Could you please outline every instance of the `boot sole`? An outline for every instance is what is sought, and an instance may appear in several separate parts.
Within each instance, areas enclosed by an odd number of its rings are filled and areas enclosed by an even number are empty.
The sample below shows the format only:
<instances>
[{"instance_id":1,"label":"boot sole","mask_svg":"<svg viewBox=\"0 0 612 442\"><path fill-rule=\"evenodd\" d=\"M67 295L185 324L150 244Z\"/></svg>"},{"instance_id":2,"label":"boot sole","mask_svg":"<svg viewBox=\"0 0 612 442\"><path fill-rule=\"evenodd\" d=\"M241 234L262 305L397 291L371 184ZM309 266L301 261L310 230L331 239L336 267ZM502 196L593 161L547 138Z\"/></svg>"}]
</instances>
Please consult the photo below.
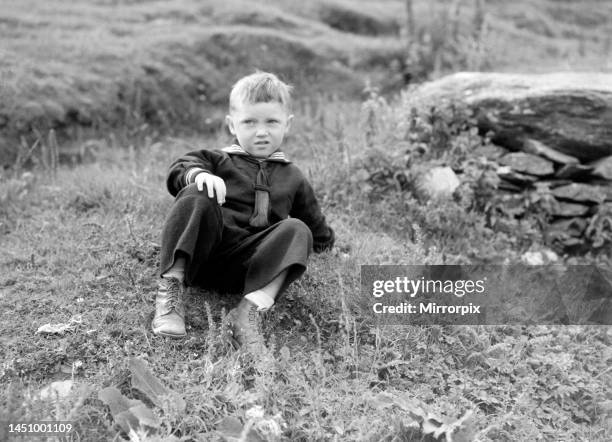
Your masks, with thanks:
<instances>
[{"instance_id":1,"label":"boot sole","mask_svg":"<svg viewBox=\"0 0 612 442\"><path fill-rule=\"evenodd\" d=\"M186 337L187 334L186 333L182 334L174 334L161 331L158 331L152 328L153 334L160 336L173 338L177 339L181 338Z\"/></svg>"}]
</instances>

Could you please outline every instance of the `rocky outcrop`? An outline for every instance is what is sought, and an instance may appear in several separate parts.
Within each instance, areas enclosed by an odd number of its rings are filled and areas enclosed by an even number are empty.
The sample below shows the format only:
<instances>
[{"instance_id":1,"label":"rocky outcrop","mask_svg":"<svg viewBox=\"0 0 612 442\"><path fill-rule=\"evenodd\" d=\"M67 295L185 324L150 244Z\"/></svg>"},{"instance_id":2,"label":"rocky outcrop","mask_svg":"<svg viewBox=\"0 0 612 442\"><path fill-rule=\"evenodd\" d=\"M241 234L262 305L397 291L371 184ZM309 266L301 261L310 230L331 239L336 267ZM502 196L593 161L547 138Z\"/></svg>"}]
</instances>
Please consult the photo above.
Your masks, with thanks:
<instances>
[{"instance_id":1,"label":"rocky outcrop","mask_svg":"<svg viewBox=\"0 0 612 442\"><path fill-rule=\"evenodd\" d=\"M493 142L512 150L522 150L533 153L533 148L544 147L537 154L553 151L565 154L584 162L594 161L612 155L612 74L592 73L563 73L532 75L489 73L458 73L424 85L416 91L419 97L430 102L461 102L474 109L480 130L493 132Z\"/></svg>"},{"instance_id":2,"label":"rocky outcrop","mask_svg":"<svg viewBox=\"0 0 612 442\"><path fill-rule=\"evenodd\" d=\"M582 251L612 245L612 181L604 180L596 173L594 167L578 163L565 163L565 157L555 158L554 162L547 153L542 152L538 155L522 152L509 152L502 154L497 150L490 149L477 152L476 155L483 156L492 164L498 164L495 173L497 177L496 185L497 201L504 206L504 213L516 218L523 218L529 212L535 210L542 214L547 222L542 227L548 243L557 245L566 250Z\"/></svg>"},{"instance_id":3,"label":"rocky outcrop","mask_svg":"<svg viewBox=\"0 0 612 442\"><path fill-rule=\"evenodd\" d=\"M442 106L446 103L463 104L470 108L481 133L487 133L493 143L473 151L474 156L484 157L495 167L497 198L508 217L521 218L534 209L543 215L543 232L549 243L560 245L563 249L587 250L591 248L612 247L612 74L567 73L539 75L460 73L424 85L416 91L414 99Z\"/></svg>"}]
</instances>

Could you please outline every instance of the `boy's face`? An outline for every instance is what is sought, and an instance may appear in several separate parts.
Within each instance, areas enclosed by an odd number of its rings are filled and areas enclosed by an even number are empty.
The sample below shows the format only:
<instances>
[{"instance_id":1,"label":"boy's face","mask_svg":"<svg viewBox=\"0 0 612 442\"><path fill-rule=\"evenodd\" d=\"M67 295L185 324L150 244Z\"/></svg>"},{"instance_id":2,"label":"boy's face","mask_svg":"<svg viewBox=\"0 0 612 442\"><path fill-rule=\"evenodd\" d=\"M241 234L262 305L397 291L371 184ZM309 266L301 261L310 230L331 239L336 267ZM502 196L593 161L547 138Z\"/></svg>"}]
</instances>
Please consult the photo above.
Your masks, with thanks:
<instances>
[{"instance_id":1,"label":"boy's face","mask_svg":"<svg viewBox=\"0 0 612 442\"><path fill-rule=\"evenodd\" d=\"M241 103L225 118L230 131L237 139L241 147L253 156L265 158L279 149L288 130L294 115L289 115L280 102L261 102L259 103Z\"/></svg>"}]
</instances>

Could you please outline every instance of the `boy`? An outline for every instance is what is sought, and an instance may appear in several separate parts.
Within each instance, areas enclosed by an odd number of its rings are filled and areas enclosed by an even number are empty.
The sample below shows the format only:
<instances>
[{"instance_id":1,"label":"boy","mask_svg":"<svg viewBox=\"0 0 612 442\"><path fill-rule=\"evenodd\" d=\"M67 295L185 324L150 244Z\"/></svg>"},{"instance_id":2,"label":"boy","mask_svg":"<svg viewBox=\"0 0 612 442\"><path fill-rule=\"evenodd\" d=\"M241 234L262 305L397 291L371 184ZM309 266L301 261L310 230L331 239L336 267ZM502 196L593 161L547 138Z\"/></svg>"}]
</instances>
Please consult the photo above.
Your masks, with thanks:
<instances>
[{"instance_id":1,"label":"boy","mask_svg":"<svg viewBox=\"0 0 612 442\"><path fill-rule=\"evenodd\" d=\"M237 307L231 310L227 318L235 343L253 351L265 344L258 326L258 312L266 310L274 304L276 298L293 281L303 275L311 248L318 253L334 245L334 232L327 224L318 204L312 188L298 168L289 161L280 148L294 118L290 113L290 87L271 73L257 72L239 80L231 90L226 122L236 144L217 151L201 150L189 152L171 164L167 181L168 190L176 199L163 229L161 251L161 276L156 299L156 310L152 328L155 334L173 337L185 337L183 294L186 286L201 285L227 291L241 291L245 294Z\"/></svg>"}]
</instances>

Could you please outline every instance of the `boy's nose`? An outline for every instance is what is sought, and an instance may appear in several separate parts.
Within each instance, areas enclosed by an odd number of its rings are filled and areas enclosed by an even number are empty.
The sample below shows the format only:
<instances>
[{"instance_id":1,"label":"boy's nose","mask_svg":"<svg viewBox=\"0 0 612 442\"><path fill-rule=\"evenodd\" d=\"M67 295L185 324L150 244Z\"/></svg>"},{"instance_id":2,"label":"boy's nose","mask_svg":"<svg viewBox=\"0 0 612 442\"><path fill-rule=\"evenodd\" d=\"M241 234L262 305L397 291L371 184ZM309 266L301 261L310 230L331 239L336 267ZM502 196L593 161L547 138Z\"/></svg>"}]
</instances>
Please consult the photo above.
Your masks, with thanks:
<instances>
[{"instance_id":1,"label":"boy's nose","mask_svg":"<svg viewBox=\"0 0 612 442\"><path fill-rule=\"evenodd\" d=\"M256 136L263 136L267 135L267 129L265 127L261 126L257 128L256 132Z\"/></svg>"}]
</instances>

